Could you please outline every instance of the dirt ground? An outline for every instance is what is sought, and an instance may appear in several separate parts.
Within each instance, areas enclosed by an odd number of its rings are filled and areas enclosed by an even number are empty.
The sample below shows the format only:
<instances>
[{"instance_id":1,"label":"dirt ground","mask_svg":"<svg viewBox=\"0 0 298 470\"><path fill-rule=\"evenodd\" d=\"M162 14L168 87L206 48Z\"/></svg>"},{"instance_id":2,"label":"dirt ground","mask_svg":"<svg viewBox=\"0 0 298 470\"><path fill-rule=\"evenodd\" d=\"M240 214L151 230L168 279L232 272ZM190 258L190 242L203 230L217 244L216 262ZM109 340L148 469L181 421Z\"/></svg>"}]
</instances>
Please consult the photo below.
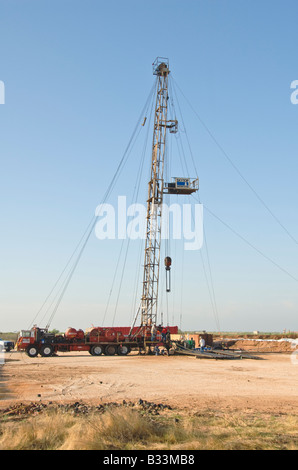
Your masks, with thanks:
<instances>
[{"instance_id":1,"label":"dirt ground","mask_svg":"<svg viewBox=\"0 0 298 470\"><path fill-rule=\"evenodd\" d=\"M127 357L109 356L92 357L87 353L61 353L57 356L49 358L38 357L32 360L24 353L12 351L5 354L5 364L0 367L0 410L18 403L37 402L68 403L78 401L93 404L97 404L127 400L135 401L140 399L168 404L178 409L206 409L256 411L272 413L285 413L298 414L298 356L293 352L275 354L265 353L258 354L259 359L225 360L199 359L188 356L141 356L132 353Z\"/></svg>"}]
</instances>

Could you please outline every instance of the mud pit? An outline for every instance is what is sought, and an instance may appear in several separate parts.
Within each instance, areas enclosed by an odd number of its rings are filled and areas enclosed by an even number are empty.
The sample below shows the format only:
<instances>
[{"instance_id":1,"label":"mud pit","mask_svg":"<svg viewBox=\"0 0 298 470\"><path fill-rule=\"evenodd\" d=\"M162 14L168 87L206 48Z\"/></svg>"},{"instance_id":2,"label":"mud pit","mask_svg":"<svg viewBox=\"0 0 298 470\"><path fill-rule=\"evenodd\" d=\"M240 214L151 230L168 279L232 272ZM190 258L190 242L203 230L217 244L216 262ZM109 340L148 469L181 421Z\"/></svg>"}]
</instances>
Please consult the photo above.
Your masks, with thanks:
<instances>
[{"instance_id":1,"label":"mud pit","mask_svg":"<svg viewBox=\"0 0 298 470\"><path fill-rule=\"evenodd\" d=\"M237 360L212 360L181 356L145 356L131 355L124 357L94 357L86 353L66 353L56 357L30 359L23 353L13 351L6 355L5 365L0 367L0 409L17 403L40 402L70 403L77 401L96 405L109 402L135 401L139 399L165 403L180 409L199 409L204 408L269 412L276 413L298 413L298 357L290 354L259 354L260 360L247 359Z\"/></svg>"}]
</instances>

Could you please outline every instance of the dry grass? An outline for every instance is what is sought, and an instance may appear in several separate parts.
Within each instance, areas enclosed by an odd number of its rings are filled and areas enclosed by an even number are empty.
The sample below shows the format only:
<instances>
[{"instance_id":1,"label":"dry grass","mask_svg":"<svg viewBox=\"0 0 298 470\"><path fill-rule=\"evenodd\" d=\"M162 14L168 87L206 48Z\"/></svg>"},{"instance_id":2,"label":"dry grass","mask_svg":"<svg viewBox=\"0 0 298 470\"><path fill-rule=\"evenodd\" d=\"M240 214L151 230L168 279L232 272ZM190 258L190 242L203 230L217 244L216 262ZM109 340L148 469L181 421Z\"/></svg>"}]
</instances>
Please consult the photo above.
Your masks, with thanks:
<instances>
[{"instance_id":1,"label":"dry grass","mask_svg":"<svg viewBox=\"0 0 298 470\"><path fill-rule=\"evenodd\" d=\"M198 450L202 449L209 450L213 449L222 450L268 450L275 449L298 450L298 416L278 415L274 416L264 415L254 415L237 412L229 414L207 411L190 416L171 412L161 416L149 416L138 411L125 408L120 408L101 414L93 414L86 416L75 416L57 411L49 411L33 417L13 421L3 419L0 423L0 450L140 450L144 449L157 450Z\"/></svg>"}]
</instances>

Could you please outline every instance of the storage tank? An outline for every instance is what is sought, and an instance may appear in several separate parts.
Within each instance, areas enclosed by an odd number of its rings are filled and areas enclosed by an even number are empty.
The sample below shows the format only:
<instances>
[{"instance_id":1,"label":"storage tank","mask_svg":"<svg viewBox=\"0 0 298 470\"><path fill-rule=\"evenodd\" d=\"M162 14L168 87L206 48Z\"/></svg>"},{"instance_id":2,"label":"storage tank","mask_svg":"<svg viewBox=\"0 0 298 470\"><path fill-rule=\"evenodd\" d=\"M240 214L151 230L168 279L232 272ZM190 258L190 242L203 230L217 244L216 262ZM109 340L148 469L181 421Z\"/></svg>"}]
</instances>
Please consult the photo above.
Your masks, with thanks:
<instances>
[{"instance_id":1,"label":"storage tank","mask_svg":"<svg viewBox=\"0 0 298 470\"><path fill-rule=\"evenodd\" d=\"M119 331L113 328L93 327L90 328L86 330L87 340L90 342L104 342L123 341L124 339L124 335Z\"/></svg>"},{"instance_id":2,"label":"storage tank","mask_svg":"<svg viewBox=\"0 0 298 470\"><path fill-rule=\"evenodd\" d=\"M92 327L88 329L87 329L85 333L89 339L89 341L95 342L96 340L97 339L102 338L103 334L104 335L102 330L103 330L102 328L98 327Z\"/></svg>"},{"instance_id":3,"label":"storage tank","mask_svg":"<svg viewBox=\"0 0 298 470\"><path fill-rule=\"evenodd\" d=\"M77 330L76 340L77 339L83 340L85 336L84 331L81 329Z\"/></svg>"},{"instance_id":4,"label":"storage tank","mask_svg":"<svg viewBox=\"0 0 298 470\"><path fill-rule=\"evenodd\" d=\"M66 331L65 333L65 337L68 339L72 339L76 338L77 332L77 330L73 328L69 327Z\"/></svg>"},{"instance_id":5,"label":"storage tank","mask_svg":"<svg viewBox=\"0 0 298 470\"><path fill-rule=\"evenodd\" d=\"M76 339L80 340L84 339L84 337L85 335L83 330L81 329L77 330L74 328L69 327L66 331L65 333L65 337L70 340Z\"/></svg>"}]
</instances>

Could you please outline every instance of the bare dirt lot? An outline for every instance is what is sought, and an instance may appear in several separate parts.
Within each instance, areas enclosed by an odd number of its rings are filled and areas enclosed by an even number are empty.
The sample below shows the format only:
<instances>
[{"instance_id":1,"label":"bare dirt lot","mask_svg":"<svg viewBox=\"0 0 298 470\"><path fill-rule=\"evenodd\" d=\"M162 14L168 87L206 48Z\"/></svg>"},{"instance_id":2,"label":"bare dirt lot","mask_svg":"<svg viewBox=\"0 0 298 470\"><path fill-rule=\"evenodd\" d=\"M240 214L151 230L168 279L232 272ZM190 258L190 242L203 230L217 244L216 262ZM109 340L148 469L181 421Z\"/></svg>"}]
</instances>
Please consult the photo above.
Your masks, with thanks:
<instances>
[{"instance_id":1,"label":"bare dirt lot","mask_svg":"<svg viewBox=\"0 0 298 470\"><path fill-rule=\"evenodd\" d=\"M125 357L91 356L87 353L62 353L58 356L47 358L38 357L33 360L23 353L14 351L5 355L5 364L0 367L0 409L19 403L34 402L44 402L67 403L78 401L94 404L127 400L135 401L139 399L165 403L180 409L194 409L207 408L227 410L258 411L262 412L298 414L298 357L292 353L282 354L258 354L259 359L223 360L198 359L187 356L140 356L133 353Z\"/></svg>"}]
</instances>

